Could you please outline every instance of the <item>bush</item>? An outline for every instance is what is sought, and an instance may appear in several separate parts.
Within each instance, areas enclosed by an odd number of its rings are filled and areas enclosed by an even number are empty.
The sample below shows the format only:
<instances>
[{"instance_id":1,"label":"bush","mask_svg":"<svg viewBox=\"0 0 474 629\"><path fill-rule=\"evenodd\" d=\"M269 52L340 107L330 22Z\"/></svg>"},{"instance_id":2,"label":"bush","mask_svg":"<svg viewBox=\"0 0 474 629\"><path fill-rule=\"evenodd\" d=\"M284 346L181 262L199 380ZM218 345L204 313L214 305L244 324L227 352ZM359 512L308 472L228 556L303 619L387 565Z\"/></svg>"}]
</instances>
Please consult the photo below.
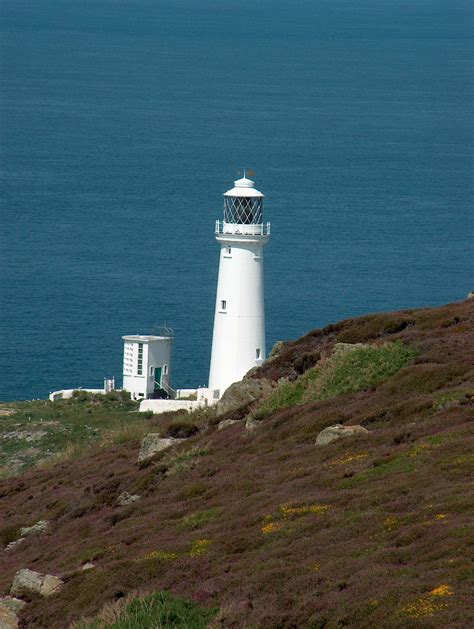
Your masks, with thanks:
<instances>
[{"instance_id":1,"label":"bush","mask_svg":"<svg viewBox=\"0 0 474 629\"><path fill-rule=\"evenodd\" d=\"M397 341L379 346L365 346L356 348L351 351L333 355L322 364L308 371L296 381L283 383L274 394L265 400L258 408L256 414L257 418L264 417L283 407L331 398L341 395L375 387L395 374L411 360L415 355L414 349Z\"/></svg>"},{"instance_id":2,"label":"bush","mask_svg":"<svg viewBox=\"0 0 474 629\"><path fill-rule=\"evenodd\" d=\"M193 629L204 629L216 614L218 610L214 608L201 608L192 602L180 597L176 597L167 592L160 592L141 598L137 598L131 601L124 609L119 619L111 624L98 620L91 623L80 623L77 627L81 629L100 629L106 626L115 629L163 629L177 627Z\"/></svg>"},{"instance_id":3,"label":"bush","mask_svg":"<svg viewBox=\"0 0 474 629\"><path fill-rule=\"evenodd\" d=\"M0 548L5 548L10 543L17 540L20 536L20 526L9 525L11 526L6 526L0 529Z\"/></svg>"}]
</instances>

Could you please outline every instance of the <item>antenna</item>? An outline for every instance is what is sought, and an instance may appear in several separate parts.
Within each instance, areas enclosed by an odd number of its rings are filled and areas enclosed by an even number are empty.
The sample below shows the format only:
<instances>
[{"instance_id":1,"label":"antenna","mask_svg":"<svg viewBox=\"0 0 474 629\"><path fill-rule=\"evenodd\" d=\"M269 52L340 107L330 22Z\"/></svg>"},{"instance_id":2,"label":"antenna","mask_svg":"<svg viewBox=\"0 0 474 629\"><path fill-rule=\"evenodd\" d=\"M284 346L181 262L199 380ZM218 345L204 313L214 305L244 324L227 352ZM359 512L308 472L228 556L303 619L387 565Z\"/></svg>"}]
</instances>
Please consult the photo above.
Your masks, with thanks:
<instances>
[{"instance_id":1,"label":"antenna","mask_svg":"<svg viewBox=\"0 0 474 629\"><path fill-rule=\"evenodd\" d=\"M251 169L242 169L244 170L239 170L238 173L239 176L243 176L245 179L247 176L251 177L255 176L255 172Z\"/></svg>"}]
</instances>

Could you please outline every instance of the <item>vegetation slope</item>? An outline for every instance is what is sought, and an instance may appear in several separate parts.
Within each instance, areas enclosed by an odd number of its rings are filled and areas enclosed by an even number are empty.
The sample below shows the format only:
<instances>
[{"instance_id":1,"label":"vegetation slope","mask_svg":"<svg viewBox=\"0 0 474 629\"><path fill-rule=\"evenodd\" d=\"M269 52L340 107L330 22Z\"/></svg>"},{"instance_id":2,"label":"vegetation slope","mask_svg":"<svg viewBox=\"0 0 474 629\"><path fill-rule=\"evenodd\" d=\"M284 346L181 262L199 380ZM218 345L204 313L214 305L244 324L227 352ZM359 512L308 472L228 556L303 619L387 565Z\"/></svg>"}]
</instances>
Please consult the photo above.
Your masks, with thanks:
<instances>
[{"instance_id":1,"label":"vegetation slope","mask_svg":"<svg viewBox=\"0 0 474 629\"><path fill-rule=\"evenodd\" d=\"M50 528L1 553L0 588L6 595L16 571L25 567L63 577L65 588L48 599L33 598L20 614L22 627L62 628L82 619L80 627L124 626L193 626L193 621L151 622L139 610L136 623L113 622L133 596L164 592L145 599L151 610L158 597L184 597L212 627L453 627L472 627L473 527L474 300L443 307L369 316L344 321L282 345L280 352L249 377L270 379L278 384L267 399L217 418L214 411L140 420L140 430L187 438L146 465L138 466L139 431L124 432L118 440L98 440L85 451L5 480L0 485L1 515L0 533L5 545L17 537L19 528L47 519ZM320 430L337 423L364 426L371 434L341 439L324 446L314 445ZM92 404L104 411L97 401L76 399L68 403L90 423ZM116 498L123 492L141 495L140 500L120 507ZM224 419L242 419L221 431L217 424ZM364 344L350 351L339 343ZM82 571L85 562L93 562L94 568Z\"/></svg>"}]
</instances>

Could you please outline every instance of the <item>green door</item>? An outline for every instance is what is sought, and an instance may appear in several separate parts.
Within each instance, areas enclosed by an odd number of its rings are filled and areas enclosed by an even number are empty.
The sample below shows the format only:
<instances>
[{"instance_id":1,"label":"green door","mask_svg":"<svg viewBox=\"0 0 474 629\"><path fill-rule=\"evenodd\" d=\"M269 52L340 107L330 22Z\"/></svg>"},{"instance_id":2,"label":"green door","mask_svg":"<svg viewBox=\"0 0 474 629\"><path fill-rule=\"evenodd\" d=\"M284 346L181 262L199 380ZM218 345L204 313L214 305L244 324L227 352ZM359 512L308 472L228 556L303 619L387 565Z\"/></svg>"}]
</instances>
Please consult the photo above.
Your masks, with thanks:
<instances>
[{"instance_id":1,"label":"green door","mask_svg":"<svg viewBox=\"0 0 474 629\"><path fill-rule=\"evenodd\" d=\"M155 367L155 371L154 376L155 384L154 389L158 391L161 387L162 367Z\"/></svg>"}]
</instances>

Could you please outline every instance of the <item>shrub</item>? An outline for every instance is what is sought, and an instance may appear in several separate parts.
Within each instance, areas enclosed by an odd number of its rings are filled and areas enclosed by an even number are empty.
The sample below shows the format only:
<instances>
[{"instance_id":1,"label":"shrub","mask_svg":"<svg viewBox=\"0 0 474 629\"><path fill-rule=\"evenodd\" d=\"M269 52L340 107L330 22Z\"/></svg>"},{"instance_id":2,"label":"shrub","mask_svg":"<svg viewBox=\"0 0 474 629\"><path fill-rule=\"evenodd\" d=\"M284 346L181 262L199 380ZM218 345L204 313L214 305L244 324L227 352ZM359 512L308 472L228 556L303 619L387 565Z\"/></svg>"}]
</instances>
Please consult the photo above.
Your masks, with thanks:
<instances>
[{"instance_id":1,"label":"shrub","mask_svg":"<svg viewBox=\"0 0 474 629\"><path fill-rule=\"evenodd\" d=\"M17 540L20 536L20 526L8 525L0 529L0 547L5 548L10 543Z\"/></svg>"},{"instance_id":2,"label":"shrub","mask_svg":"<svg viewBox=\"0 0 474 629\"><path fill-rule=\"evenodd\" d=\"M205 484L201 482L197 482L186 487L184 491L182 491L179 497L183 499L190 499L195 498L201 496L206 492L207 488Z\"/></svg>"},{"instance_id":3,"label":"shrub","mask_svg":"<svg viewBox=\"0 0 474 629\"><path fill-rule=\"evenodd\" d=\"M283 383L278 390L263 402L256 411L257 418L266 416L279 409L288 406L331 398L341 395L375 387L395 374L411 360L415 355L414 349L397 341L379 346L369 346L359 347L349 352L334 354L321 365L311 369L296 381Z\"/></svg>"},{"instance_id":4,"label":"shrub","mask_svg":"<svg viewBox=\"0 0 474 629\"><path fill-rule=\"evenodd\" d=\"M111 625L100 621L87 622L78 624L76 629L100 629L107 626L117 629L162 629L176 627L180 627L192 629L204 629L217 613L217 608L202 608L190 601L173 595L168 592L160 592L141 598L137 598L131 601L125 608L119 619Z\"/></svg>"},{"instance_id":5,"label":"shrub","mask_svg":"<svg viewBox=\"0 0 474 629\"><path fill-rule=\"evenodd\" d=\"M79 555L78 559L81 564L91 562L103 558L106 554L106 549L99 547L95 547L93 548L89 548L84 551Z\"/></svg>"},{"instance_id":6,"label":"shrub","mask_svg":"<svg viewBox=\"0 0 474 629\"><path fill-rule=\"evenodd\" d=\"M178 529L194 529L201 528L205 524L211 521L217 517L220 513L220 509L216 508L212 508L207 510L206 510L190 514L191 515L184 516L178 525Z\"/></svg>"}]
</instances>

